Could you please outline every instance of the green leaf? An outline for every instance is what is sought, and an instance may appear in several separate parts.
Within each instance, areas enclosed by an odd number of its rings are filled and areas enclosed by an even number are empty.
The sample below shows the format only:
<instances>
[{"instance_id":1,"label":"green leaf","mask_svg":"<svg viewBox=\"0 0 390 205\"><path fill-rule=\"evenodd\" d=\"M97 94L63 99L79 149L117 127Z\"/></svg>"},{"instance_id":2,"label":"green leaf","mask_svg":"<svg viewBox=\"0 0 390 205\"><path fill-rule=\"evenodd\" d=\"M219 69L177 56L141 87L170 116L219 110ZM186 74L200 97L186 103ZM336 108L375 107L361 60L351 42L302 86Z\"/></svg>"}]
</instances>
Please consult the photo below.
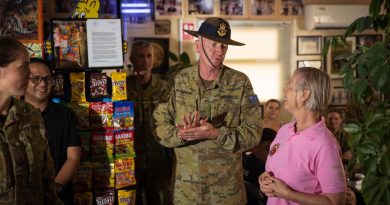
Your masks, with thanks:
<instances>
[{"instance_id":1,"label":"green leaf","mask_svg":"<svg viewBox=\"0 0 390 205\"><path fill-rule=\"evenodd\" d=\"M372 0L369 7L369 14L373 16L374 17L378 16L378 14L379 14L381 10L381 6L384 0Z\"/></svg>"},{"instance_id":2,"label":"green leaf","mask_svg":"<svg viewBox=\"0 0 390 205\"><path fill-rule=\"evenodd\" d=\"M176 54L170 51L169 52L169 59L175 62L179 61L178 60L178 58Z\"/></svg>"},{"instance_id":3,"label":"green leaf","mask_svg":"<svg viewBox=\"0 0 390 205\"><path fill-rule=\"evenodd\" d=\"M183 52L180 56L180 61L184 64L189 64L190 62L190 58L187 53Z\"/></svg>"},{"instance_id":4,"label":"green leaf","mask_svg":"<svg viewBox=\"0 0 390 205\"><path fill-rule=\"evenodd\" d=\"M331 44L331 40L333 39L329 38L327 39L325 40L327 41L325 41L321 55L325 58L329 50Z\"/></svg>"},{"instance_id":5,"label":"green leaf","mask_svg":"<svg viewBox=\"0 0 390 205\"><path fill-rule=\"evenodd\" d=\"M364 79L359 79L354 83L355 85L355 93L359 96L361 96L368 86L368 84L366 80Z\"/></svg>"},{"instance_id":6,"label":"green leaf","mask_svg":"<svg viewBox=\"0 0 390 205\"><path fill-rule=\"evenodd\" d=\"M344 129L346 132L354 134L355 133L361 132L362 128L358 125L353 123L348 123L350 124L346 124L344 127Z\"/></svg>"},{"instance_id":7,"label":"green leaf","mask_svg":"<svg viewBox=\"0 0 390 205\"><path fill-rule=\"evenodd\" d=\"M356 30L359 34L360 33L366 29L366 17L362 17L358 18L356 21L355 19L356 26Z\"/></svg>"}]
</instances>

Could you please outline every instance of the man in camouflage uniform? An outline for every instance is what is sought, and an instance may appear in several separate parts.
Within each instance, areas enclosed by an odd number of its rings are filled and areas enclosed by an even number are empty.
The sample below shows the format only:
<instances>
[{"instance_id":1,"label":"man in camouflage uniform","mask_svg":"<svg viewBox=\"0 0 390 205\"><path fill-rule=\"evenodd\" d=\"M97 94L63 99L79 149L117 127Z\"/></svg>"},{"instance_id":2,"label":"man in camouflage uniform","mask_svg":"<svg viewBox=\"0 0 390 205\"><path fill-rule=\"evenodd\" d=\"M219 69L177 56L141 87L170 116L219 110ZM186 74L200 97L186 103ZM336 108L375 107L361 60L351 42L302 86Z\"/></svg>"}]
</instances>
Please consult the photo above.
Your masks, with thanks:
<instances>
[{"instance_id":1,"label":"man in camouflage uniform","mask_svg":"<svg viewBox=\"0 0 390 205\"><path fill-rule=\"evenodd\" d=\"M172 169L171 150L162 146L156 141L156 137L153 135L155 127L152 120L152 114L154 110L160 102L166 102L169 92L166 81L162 80L157 74L152 74L153 62L153 49L152 44L146 41L138 41L133 43L130 59L133 65L134 75L127 77L127 83L128 99L135 102L135 140L134 144L136 155L135 162L136 170L135 170L137 185L137 205L142 204L145 199L147 205L167 205L172 204L171 195L171 176Z\"/></svg>"},{"instance_id":2,"label":"man in camouflage uniform","mask_svg":"<svg viewBox=\"0 0 390 205\"><path fill-rule=\"evenodd\" d=\"M199 54L199 61L198 65L185 69L176 74L172 81L173 85L168 102L159 105L154 114L157 127L157 134L162 145L174 148L176 163L174 193L174 204L231 205L246 204L246 198L243 179L242 160L242 152L248 150L259 143L262 130L262 124L259 112L259 101L253 91L251 83L246 75L222 64L227 50L228 45L244 45L230 39L231 32L228 22L220 18L209 18L204 21L198 31L184 30L199 39L195 41L196 50Z\"/></svg>"}]
</instances>

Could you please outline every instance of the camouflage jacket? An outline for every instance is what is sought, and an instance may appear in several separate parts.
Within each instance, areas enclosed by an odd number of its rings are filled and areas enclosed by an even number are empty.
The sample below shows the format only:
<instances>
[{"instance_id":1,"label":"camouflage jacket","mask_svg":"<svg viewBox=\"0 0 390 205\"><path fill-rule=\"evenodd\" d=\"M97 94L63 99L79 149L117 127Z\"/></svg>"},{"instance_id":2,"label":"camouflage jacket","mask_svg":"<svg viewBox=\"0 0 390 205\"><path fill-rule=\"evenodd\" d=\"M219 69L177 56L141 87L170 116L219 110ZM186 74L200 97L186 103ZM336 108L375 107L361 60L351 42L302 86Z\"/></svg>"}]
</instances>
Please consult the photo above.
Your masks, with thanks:
<instances>
[{"instance_id":1,"label":"camouflage jacket","mask_svg":"<svg viewBox=\"0 0 390 205\"><path fill-rule=\"evenodd\" d=\"M54 176L55 172L54 168L54 164L49 151L44 124L40 112L23 101L18 100L14 100L14 104L10 110L4 125L0 121L0 205L11 204L21 205L28 204L62 204L57 197L55 187Z\"/></svg>"},{"instance_id":2,"label":"camouflage jacket","mask_svg":"<svg viewBox=\"0 0 390 205\"><path fill-rule=\"evenodd\" d=\"M200 79L197 65L180 71L172 80L173 85L168 102L160 105L153 114L157 127L156 131L161 144L170 147L174 147L176 158L176 169L174 197L175 204L211 204L236 205L247 203L243 181L242 160L242 153L258 144L261 138L262 126L259 111L259 103L256 95L254 95L251 83L246 75L222 65L218 78L206 90ZM177 135L176 123L180 123L184 114L191 111L199 111L201 117L207 117L214 127L219 128L220 134L215 140L206 140L194 142L184 142Z\"/></svg>"},{"instance_id":3,"label":"camouflage jacket","mask_svg":"<svg viewBox=\"0 0 390 205\"><path fill-rule=\"evenodd\" d=\"M134 145L136 153L136 162L137 168L156 168L160 170L156 175L161 175L160 179L166 179L166 174L171 171L171 164L172 166L170 150L158 143L154 132L155 126L152 120L152 116L153 112L160 102L166 102L168 98L169 90L167 82L158 75L153 73L151 82L146 87L142 87L137 81L136 76L129 76L127 79L127 88L128 100L135 102L134 109L135 140Z\"/></svg>"}]
</instances>

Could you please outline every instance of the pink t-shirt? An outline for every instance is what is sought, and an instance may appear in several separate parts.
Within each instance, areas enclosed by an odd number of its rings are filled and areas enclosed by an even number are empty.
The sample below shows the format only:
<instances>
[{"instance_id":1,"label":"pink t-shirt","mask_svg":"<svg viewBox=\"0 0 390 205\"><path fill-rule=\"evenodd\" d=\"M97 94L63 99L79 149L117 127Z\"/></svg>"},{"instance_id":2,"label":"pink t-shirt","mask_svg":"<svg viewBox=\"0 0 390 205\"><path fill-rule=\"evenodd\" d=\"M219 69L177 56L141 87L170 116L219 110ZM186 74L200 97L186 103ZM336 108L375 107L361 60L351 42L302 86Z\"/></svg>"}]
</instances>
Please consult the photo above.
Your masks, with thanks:
<instances>
[{"instance_id":1,"label":"pink t-shirt","mask_svg":"<svg viewBox=\"0 0 390 205\"><path fill-rule=\"evenodd\" d=\"M281 127L271 145L269 154L266 163L266 172L272 172L273 176L283 181L292 189L296 191L312 194L329 193L337 193L344 192L346 187L345 177L342 163L340 155L340 148L334 136L327 128L322 117L321 121L311 127L304 130L305 131L295 133L294 128L295 122L289 123ZM296 203L277 197L269 197L267 204L270 205L296 204Z\"/></svg>"}]
</instances>

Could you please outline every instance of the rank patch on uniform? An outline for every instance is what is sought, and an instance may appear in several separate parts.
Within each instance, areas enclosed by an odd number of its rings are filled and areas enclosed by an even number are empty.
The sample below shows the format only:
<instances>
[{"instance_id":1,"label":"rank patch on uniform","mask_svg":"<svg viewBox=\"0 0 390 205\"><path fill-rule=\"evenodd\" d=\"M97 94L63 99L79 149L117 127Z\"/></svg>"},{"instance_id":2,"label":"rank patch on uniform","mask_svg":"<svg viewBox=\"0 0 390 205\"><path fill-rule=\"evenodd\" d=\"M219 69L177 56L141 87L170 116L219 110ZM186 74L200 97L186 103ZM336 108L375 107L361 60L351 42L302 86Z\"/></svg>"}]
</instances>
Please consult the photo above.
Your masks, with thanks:
<instances>
[{"instance_id":1,"label":"rank patch on uniform","mask_svg":"<svg viewBox=\"0 0 390 205\"><path fill-rule=\"evenodd\" d=\"M252 104L256 104L258 102L258 98L257 95L253 95L249 96L249 103Z\"/></svg>"}]
</instances>

